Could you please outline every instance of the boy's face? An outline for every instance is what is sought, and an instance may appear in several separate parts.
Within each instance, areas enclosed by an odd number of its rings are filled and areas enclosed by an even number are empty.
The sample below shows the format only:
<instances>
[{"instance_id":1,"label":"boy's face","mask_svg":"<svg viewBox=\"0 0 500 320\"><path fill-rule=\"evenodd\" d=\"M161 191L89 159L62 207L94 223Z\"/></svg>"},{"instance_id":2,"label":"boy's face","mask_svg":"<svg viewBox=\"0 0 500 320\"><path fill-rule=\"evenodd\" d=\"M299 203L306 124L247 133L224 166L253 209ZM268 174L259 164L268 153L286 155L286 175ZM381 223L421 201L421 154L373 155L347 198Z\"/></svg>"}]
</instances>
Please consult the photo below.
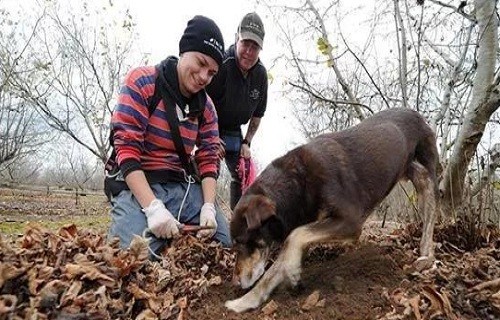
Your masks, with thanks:
<instances>
[{"instance_id":1,"label":"boy's face","mask_svg":"<svg viewBox=\"0 0 500 320\"><path fill-rule=\"evenodd\" d=\"M182 53L177 67L180 92L186 97L190 97L206 87L218 71L219 66L213 58L203 53L192 51Z\"/></svg>"}]
</instances>

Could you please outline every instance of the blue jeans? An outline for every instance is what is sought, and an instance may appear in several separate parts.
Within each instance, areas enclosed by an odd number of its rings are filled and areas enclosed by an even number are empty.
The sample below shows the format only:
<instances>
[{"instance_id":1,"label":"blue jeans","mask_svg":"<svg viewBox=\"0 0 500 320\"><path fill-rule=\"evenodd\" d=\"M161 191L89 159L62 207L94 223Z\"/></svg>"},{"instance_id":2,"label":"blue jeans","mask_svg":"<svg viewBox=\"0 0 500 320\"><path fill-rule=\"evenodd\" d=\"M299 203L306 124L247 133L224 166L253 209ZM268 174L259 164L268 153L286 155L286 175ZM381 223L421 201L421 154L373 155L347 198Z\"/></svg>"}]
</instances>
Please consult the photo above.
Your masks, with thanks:
<instances>
[{"instance_id":1,"label":"blue jeans","mask_svg":"<svg viewBox=\"0 0 500 320\"><path fill-rule=\"evenodd\" d=\"M111 199L112 208L111 213L112 220L108 235L109 240L115 237L119 238L121 248L127 248L130 244L134 235L143 236L143 232L147 229L147 219L135 197L130 190L123 190L115 197ZM157 199L161 200L176 219L181 223L199 225L200 211L204 202L203 199L201 185L196 183L190 185L188 194L185 201L181 212L178 219L179 209L187 189L188 184L184 182L170 182L153 184L152 183L151 187ZM217 228L214 238L221 243L225 247L230 247L232 243L230 236L227 220L217 204L216 205L216 214ZM165 246L171 243L169 239L158 238L149 233L147 238L150 238L149 247L155 254L159 254Z\"/></svg>"},{"instance_id":2,"label":"blue jeans","mask_svg":"<svg viewBox=\"0 0 500 320\"><path fill-rule=\"evenodd\" d=\"M240 136L221 135L221 139L226 143L225 152L225 162L231 176L230 189L230 207L232 211L235 207L242 195L241 180L237 172L237 166L239 161L242 137Z\"/></svg>"}]
</instances>

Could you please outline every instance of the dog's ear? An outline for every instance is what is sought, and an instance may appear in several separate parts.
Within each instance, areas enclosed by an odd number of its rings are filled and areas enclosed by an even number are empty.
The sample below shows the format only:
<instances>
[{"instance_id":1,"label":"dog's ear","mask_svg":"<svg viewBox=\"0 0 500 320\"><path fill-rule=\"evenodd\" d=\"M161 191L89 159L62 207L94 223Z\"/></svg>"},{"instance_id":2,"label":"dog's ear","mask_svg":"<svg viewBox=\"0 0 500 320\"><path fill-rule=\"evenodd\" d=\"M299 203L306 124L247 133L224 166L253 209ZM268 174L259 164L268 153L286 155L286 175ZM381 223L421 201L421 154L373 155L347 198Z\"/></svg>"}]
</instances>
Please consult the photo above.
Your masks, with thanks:
<instances>
[{"instance_id":1,"label":"dog's ear","mask_svg":"<svg viewBox=\"0 0 500 320\"><path fill-rule=\"evenodd\" d=\"M275 205L273 201L266 197L261 195L254 195L248 202L248 207L246 208L245 217L247 222L248 230L255 230L261 227L263 223L270 218L276 215L275 209Z\"/></svg>"},{"instance_id":2,"label":"dog's ear","mask_svg":"<svg viewBox=\"0 0 500 320\"><path fill-rule=\"evenodd\" d=\"M283 242L285 239L285 232L284 225L282 221L277 215L274 215L271 217L264 223L263 234L265 238L269 238L275 241L279 242Z\"/></svg>"}]
</instances>

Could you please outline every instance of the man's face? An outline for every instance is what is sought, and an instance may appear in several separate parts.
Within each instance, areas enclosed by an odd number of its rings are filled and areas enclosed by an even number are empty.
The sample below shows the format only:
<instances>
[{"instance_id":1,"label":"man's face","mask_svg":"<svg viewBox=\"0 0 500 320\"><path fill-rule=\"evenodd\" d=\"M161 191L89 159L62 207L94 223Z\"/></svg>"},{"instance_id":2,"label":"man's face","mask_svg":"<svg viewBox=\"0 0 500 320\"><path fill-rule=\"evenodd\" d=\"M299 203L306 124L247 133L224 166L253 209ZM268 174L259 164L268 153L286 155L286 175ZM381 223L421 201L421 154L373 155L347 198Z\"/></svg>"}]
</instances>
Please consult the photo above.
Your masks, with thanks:
<instances>
[{"instance_id":1,"label":"man's face","mask_svg":"<svg viewBox=\"0 0 500 320\"><path fill-rule=\"evenodd\" d=\"M186 97L190 97L206 87L211 81L214 76L218 71L218 65L216 61L208 55L198 52L190 51L182 54L178 64L178 69L179 86L182 94Z\"/></svg>"},{"instance_id":2,"label":"man's face","mask_svg":"<svg viewBox=\"0 0 500 320\"><path fill-rule=\"evenodd\" d=\"M254 66L257 62L261 49L257 43L251 40L243 40L239 39L237 43L237 58L240 69L244 72L246 72Z\"/></svg>"}]
</instances>

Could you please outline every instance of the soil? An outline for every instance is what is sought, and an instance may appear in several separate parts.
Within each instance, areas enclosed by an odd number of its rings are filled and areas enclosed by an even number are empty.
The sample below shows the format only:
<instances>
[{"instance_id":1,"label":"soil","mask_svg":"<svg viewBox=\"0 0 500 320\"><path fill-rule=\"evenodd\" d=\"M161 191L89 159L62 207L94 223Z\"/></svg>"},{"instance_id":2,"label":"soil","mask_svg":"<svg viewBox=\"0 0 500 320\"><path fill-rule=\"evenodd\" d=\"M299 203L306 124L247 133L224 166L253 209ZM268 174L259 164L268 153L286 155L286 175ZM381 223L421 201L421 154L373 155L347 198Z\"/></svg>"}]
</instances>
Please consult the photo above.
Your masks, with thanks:
<instances>
[{"instance_id":1,"label":"soil","mask_svg":"<svg viewBox=\"0 0 500 320\"><path fill-rule=\"evenodd\" d=\"M224 306L225 301L239 297L246 292L229 284L230 272L220 275L223 283L209 287L207 294L200 294L200 299L187 306L185 313L179 313L167 319L231 320L236 319L285 319L293 320L318 319L391 319L500 319L500 244L498 227L475 229L466 223L437 227L435 237L437 243L436 262L430 270L416 271L412 264L418 256L419 228L415 225L400 226L396 224L388 224L382 229L380 221L371 221L366 224L359 243L334 247L318 247L310 250L304 261L301 285L297 288L290 288L282 284L259 309L241 314L228 311ZM104 233L106 229L107 206L104 197L94 196L78 203L72 194L59 194L21 190L0 189L0 217L2 236L15 236L23 231L14 230L10 233L4 227L15 222L34 220L75 223L75 216L86 216L92 222L85 226ZM4 292L0 290L0 308ZM471 245L472 237L476 242Z\"/></svg>"},{"instance_id":2,"label":"soil","mask_svg":"<svg viewBox=\"0 0 500 320\"><path fill-rule=\"evenodd\" d=\"M312 319L374 319L390 311L390 305L384 297L384 292L391 291L405 278L401 263L404 259L403 253L390 247L382 247L371 244L364 244L357 247L350 248L343 253L323 255L312 252L305 262L301 288L297 290L283 286L279 287L271 296L271 301L263 305L275 303L276 312L271 316L260 310L239 314L228 311L221 307L227 299L232 299L244 294L244 290L236 289L227 283L211 292L209 297L204 301L204 306L192 313L193 319L218 319L222 316L226 319L295 319L299 320ZM324 299L324 306L319 306L307 311L301 309L306 300L315 291L319 291L319 300Z\"/></svg>"}]
</instances>

